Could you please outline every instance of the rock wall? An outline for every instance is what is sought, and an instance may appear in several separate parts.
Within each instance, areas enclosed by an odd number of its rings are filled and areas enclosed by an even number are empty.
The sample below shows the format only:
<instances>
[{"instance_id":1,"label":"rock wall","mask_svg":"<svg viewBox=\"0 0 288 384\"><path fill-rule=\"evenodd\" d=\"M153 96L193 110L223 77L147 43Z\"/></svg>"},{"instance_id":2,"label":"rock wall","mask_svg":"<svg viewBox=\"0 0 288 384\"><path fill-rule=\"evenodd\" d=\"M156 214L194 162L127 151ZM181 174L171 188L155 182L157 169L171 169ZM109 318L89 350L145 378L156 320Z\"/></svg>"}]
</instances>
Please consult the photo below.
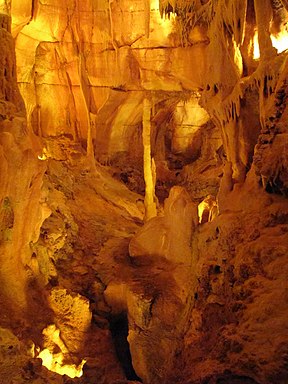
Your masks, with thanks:
<instances>
[{"instance_id":1,"label":"rock wall","mask_svg":"<svg viewBox=\"0 0 288 384\"><path fill-rule=\"evenodd\" d=\"M244 185L240 190L235 190L226 196L222 213L211 222L200 226L194 240L194 257L198 260L191 274L197 280L193 292L190 326L184 337L183 348L176 357L175 372L167 379L167 383L179 380L179 382L200 383L204 382L213 383L284 383L288 380L285 365L287 341L285 335L287 328L284 314L287 301L285 283L287 272L286 264L287 246L286 219L287 201L283 198L274 197L264 192L250 173ZM186 379L192 377L191 381Z\"/></svg>"},{"instance_id":2,"label":"rock wall","mask_svg":"<svg viewBox=\"0 0 288 384\"><path fill-rule=\"evenodd\" d=\"M56 1L37 2L31 7L31 2L21 3L13 0L11 9L13 34L16 42L17 67L18 82L25 101L28 118L28 124L38 135L49 136L67 134L84 141L91 127L98 157L104 156L108 159L119 152L129 152L129 144L141 146L137 132L137 127L142 120L142 101L144 97L144 91L153 96L155 105L166 98L161 91L175 92L181 101L181 91L201 88L203 71L205 66L205 43L200 42L184 50L172 29L174 20L162 20L155 1L147 8L145 0L130 2L100 1L96 3L88 0L83 2L73 1L64 2L60 8ZM179 58L183 59L183 65L178 66ZM196 59L193 72L189 70ZM120 138L126 136L125 144Z\"/></svg>"},{"instance_id":3,"label":"rock wall","mask_svg":"<svg viewBox=\"0 0 288 384\"><path fill-rule=\"evenodd\" d=\"M16 70L14 42L10 32L10 16L1 13L1 38L1 92L0 96L1 116L0 128L1 176L1 187L0 191L1 209L1 282L3 288L2 293L9 298L11 306L15 301L23 310L27 304L27 287L29 280L29 269L32 277L33 263L30 251L30 245L38 239L40 227L45 218L49 215L49 210L46 206L41 191L42 179L46 166L38 160L37 155L41 149L39 139L31 136L28 132L23 101L19 92L16 81Z\"/></svg>"}]
</instances>

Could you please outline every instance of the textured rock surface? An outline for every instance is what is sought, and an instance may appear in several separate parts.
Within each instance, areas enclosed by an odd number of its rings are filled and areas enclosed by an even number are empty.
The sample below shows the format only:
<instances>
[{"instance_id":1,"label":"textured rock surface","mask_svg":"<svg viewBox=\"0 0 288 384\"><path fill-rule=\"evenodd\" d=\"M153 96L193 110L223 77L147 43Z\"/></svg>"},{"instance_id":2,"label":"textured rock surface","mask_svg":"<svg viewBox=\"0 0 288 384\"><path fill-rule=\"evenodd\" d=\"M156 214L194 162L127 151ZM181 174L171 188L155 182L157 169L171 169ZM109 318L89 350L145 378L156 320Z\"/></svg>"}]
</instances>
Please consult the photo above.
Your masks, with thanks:
<instances>
[{"instance_id":1,"label":"textured rock surface","mask_svg":"<svg viewBox=\"0 0 288 384\"><path fill-rule=\"evenodd\" d=\"M285 307L287 307L287 269L286 265L287 245L287 220L282 218L287 216L287 200L269 197L258 187L248 188L248 181L240 194L235 191L226 197L226 210L211 223L207 223L200 227L197 238L198 260L196 268L197 284L194 291L194 300L191 313L191 327L186 334L184 340L185 347L177 358L178 369L171 380L176 379L184 383L187 377L193 376L193 382L201 382L203 377L210 383L217 378L230 384L235 374L235 382L250 382L247 378L259 383L285 383L287 379L286 361L287 345L282 336L288 331L285 322ZM244 207L242 199L249 200L249 204ZM205 350L205 359L201 356Z\"/></svg>"},{"instance_id":2,"label":"textured rock surface","mask_svg":"<svg viewBox=\"0 0 288 384\"><path fill-rule=\"evenodd\" d=\"M1 0L0 5L0 282L0 383L122 384L141 380L147 384L198 384L209 383L286 384L288 380L287 279L288 210L287 193L287 47L287 1L258 0L164 1L107 1ZM78 365L85 358L82 377L74 379L51 372L42 366L37 354L50 345L55 354L63 352L66 364ZM145 155L149 171L144 183L142 131L145 124L150 126L144 139L150 141L151 159ZM147 179L158 215L145 222Z\"/></svg>"},{"instance_id":3,"label":"textured rock surface","mask_svg":"<svg viewBox=\"0 0 288 384\"><path fill-rule=\"evenodd\" d=\"M23 104L16 82L16 70L13 38L9 32L10 19L7 15L1 15L1 38L0 36L2 66L1 71L1 100L0 145L1 167L1 265L1 281L3 294L11 299L11 305L16 300L18 307L27 305L26 291L25 287L28 282L29 270L32 278L34 268L30 252L30 244L37 241L41 224L49 212L42 198L41 191L42 179L46 166L37 160L37 152L40 148L38 139L28 134ZM23 227L23 219L28 221Z\"/></svg>"}]
</instances>

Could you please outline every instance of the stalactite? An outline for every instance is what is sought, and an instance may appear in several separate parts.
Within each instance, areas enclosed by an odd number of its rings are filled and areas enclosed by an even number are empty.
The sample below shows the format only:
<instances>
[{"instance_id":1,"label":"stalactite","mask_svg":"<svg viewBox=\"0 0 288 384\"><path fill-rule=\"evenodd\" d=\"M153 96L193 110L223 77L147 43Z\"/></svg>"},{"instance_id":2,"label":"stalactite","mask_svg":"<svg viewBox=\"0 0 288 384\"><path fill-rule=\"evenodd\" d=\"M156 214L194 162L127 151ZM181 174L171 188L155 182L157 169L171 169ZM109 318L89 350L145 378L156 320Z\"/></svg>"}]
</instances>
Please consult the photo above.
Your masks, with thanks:
<instances>
[{"instance_id":1,"label":"stalactite","mask_svg":"<svg viewBox=\"0 0 288 384\"><path fill-rule=\"evenodd\" d=\"M91 159L94 163L94 156L93 139L92 132L94 127L94 123L91 118L90 113L89 114L89 119L87 135L87 157Z\"/></svg>"},{"instance_id":2,"label":"stalactite","mask_svg":"<svg viewBox=\"0 0 288 384\"><path fill-rule=\"evenodd\" d=\"M255 72L251 77L249 82L252 87L256 87L259 91L259 101L260 121L262 128L264 128L266 115L267 106L273 99L273 94L277 84L279 78L279 74L282 72L282 68L286 65L286 57L281 55L271 61L265 61L263 60Z\"/></svg>"},{"instance_id":3,"label":"stalactite","mask_svg":"<svg viewBox=\"0 0 288 384\"><path fill-rule=\"evenodd\" d=\"M148 220L157 215L157 212L155 200L155 186L156 180L155 169L153 170L153 161L151 158L151 101L145 97L143 103L143 128L142 132L143 146L144 151L143 156L144 177L145 183L145 197L144 201L145 209L145 220Z\"/></svg>"},{"instance_id":4,"label":"stalactite","mask_svg":"<svg viewBox=\"0 0 288 384\"><path fill-rule=\"evenodd\" d=\"M34 63L33 68L31 72L31 74L33 77L33 86L35 97L35 104L31 106L29 104L29 110L32 109L32 115L34 111L36 111L37 127L37 133L36 134L41 137L42 137L41 123L41 106L38 94L37 87L37 78L36 63ZM37 51L39 47L40 49L40 44L39 44L36 49L35 53L37 54ZM33 130L33 124L31 120L31 127ZM26 105L26 110L28 109ZM29 124L28 127L29 129Z\"/></svg>"},{"instance_id":5,"label":"stalactite","mask_svg":"<svg viewBox=\"0 0 288 384\"><path fill-rule=\"evenodd\" d=\"M67 83L70 91L69 96L71 98L73 106L73 113L76 112L76 104L74 94L73 95L72 83L71 79L67 70L65 70L65 74ZM74 128L72 132L74 140L79 140L80 134L79 136L79 131L77 125L77 120L76 115L73 120L74 122L75 120Z\"/></svg>"},{"instance_id":6,"label":"stalactite","mask_svg":"<svg viewBox=\"0 0 288 384\"><path fill-rule=\"evenodd\" d=\"M80 137L79 123L76 115L77 107L75 97L73 91L73 87L72 80L70 76L69 71L67 67L67 61L65 55L63 51L63 45L56 45L55 50L55 54L59 63L60 68L60 72L59 77L62 76L63 81L67 86L69 90L68 95L69 99L68 102L67 119L67 123L71 129L74 141L79 141ZM78 51L78 47L75 43L74 51L75 55ZM67 27L71 28L69 20ZM81 86L81 80L80 82L80 88ZM70 123L73 122L73 125Z\"/></svg>"},{"instance_id":7,"label":"stalactite","mask_svg":"<svg viewBox=\"0 0 288 384\"><path fill-rule=\"evenodd\" d=\"M116 43L115 44L114 35L114 30L113 19L112 4L114 0L109 0L109 12L110 28L111 42L114 49L117 52L118 47Z\"/></svg>"},{"instance_id":8,"label":"stalactite","mask_svg":"<svg viewBox=\"0 0 288 384\"><path fill-rule=\"evenodd\" d=\"M119 53L119 49L117 43L115 42L114 35L113 15L112 4L114 0L109 0L108 7L109 16L110 24L110 28L111 42L115 52L116 62L116 66L119 71L119 57L118 59ZM107 58L107 67L109 66L108 59L108 55Z\"/></svg>"},{"instance_id":9,"label":"stalactite","mask_svg":"<svg viewBox=\"0 0 288 384\"><path fill-rule=\"evenodd\" d=\"M150 28L150 0L144 0L145 14L145 35L148 39L149 38Z\"/></svg>"},{"instance_id":10,"label":"stalactite","mask_svg":"<svg viewBox=\"0 0 288 384\"><path fill-rule=\"evenodd\" d=\"M38 103L36 107L37 111L37 127L38 125L37 135L40 137L42 137L41 120L41 107Z\"/></svg>"},{"instance_id":11,"label":"stalactite","mask_svg":"<svg viewBox=\"0 0 288 384\"><path fill-rule=\"evenodd\" d=\"M81 93L83 96L86 113L87 119L87 156L91 162L92 165L95 164L94 157L94 153L92 137L92 124L90 115L89 102L89 96L87 95L87 91L88 90L84 89L85 85L87 86L87 79L84 78L83 56L82 52L79 55L79 73L80 87Z\"/></svg>"},{"instance_id":12,"label":"stalactite","mask_svg":"<svg viewBox=\"0 0 288 384\"><path fill-rule=\"evenodd\" d=\"M270 0L254 0L254 5L255 9L256 19L258 30L258 40L259 44L260 56L264 58L269 57L276 55L277 51L273 48L270 36L269 26L272 19L272 9L271 5Z\"/></svg>"},{"instance_id":13,"label":"stalactite","mask_svg":"<svg viewBox=\"0 0 288 384\"><path fill-rule=\"evenodd\" d=\"M198 19L201 19L204 24L210 25L215 16L216 12L216 8L218 4L218 0L211 0L201 7L198 13Z\"/></svg>"}]
</instances>

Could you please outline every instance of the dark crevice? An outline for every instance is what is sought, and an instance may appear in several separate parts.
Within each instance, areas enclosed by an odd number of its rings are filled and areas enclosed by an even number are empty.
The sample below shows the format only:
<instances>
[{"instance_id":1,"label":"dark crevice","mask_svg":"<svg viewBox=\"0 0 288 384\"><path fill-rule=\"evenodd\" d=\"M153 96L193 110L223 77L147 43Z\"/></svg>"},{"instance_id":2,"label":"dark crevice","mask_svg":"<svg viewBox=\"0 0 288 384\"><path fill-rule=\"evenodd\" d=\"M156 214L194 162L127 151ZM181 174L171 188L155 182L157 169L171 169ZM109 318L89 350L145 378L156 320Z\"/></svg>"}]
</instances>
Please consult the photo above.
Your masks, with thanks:
<instances>
[{"instance_id":1,"label":"dark crevice","mask_svg":"<svg viewBox=\"0 0 288 384\"><path fill-rule=\"evenodd\" d=\"M255 380L247 376L240 376L231 374L231 375L224 376L219 378L216 380L216 384L258 384Z\"/></svg>"},{"instance_id":2,"label":"dark crevice","mask_svg":"<svg viewBox=\"0 0 288 384\"><path fill-rule=\"evenodd\" d=\"M138 377L133 367L129 344L127 339L128 335L128 322L127 315L124 313L111 319L110 320L110 329L112 336L117 356L120 363L127 379L133 381L133 380L142 382L141 378Z\"/></svg>"}]
</instances>

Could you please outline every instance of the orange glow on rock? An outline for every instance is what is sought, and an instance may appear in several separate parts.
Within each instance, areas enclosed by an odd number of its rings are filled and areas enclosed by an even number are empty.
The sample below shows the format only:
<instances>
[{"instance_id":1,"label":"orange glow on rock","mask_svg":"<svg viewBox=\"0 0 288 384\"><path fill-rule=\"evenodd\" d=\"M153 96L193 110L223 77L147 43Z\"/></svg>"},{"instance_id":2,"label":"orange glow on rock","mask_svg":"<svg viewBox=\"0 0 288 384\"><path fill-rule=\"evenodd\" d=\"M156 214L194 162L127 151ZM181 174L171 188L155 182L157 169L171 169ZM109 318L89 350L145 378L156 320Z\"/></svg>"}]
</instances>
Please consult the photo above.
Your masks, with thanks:
<instances>
[{"instance_id":1,"label":"orange glow on rock","mask_svg":"<svg viewBox=\"0 0 288 384\"><path fill-rule=\"evenodd\" d=\"M83 376L83 371L82 369L86 361L83 358L82 362L78 365L72 364L65 364L64 361L64 355L62 352L55 354L54 354L47 348L46 348L39 353L38 358L42 358L42 365L46 367L49 370L57 373L61 375L66 375L72 378L79 377Z\"/></svg>"},{"instance_id":2,"label":"orange glow on rock","mask_svg":"<svg viewBox=\"0 0 288 384\"><path fill-rule=\"evenodd\" d=\"M79 377L83 376L83 367L86 362L85 358L77 365L73 363L69 363L70 357L69 351L60 336L60 330L56 328L57 327L53 324L45 328L42 332L45 337L44 349L38 354L37 358L42 359L42 365L46 367L49 371L55 372L61 375L66 375L72 378Z\"/></svg>"},{"instance_id":3,"label":"orange glow on rock","mask_svg":"<svg viewBox=\"0 0 288 384\"><path fill-rule=\"evenodd\" d=\"M256 29L253 39L253 58L254 60L258 60L260 57L260 52L258 38L258 32Z\"/></svg>"},{"instance_id":4,"label":"orange glow on rock","mask_svg":"<svg viewBox=\"0 0 288 384\"><path fill-rule=\"evenodd\" d=\"M284 26L284 27L279 33L275 34L271 34L270 36L273 47L276 48L278 54L288 49L288 31L286 26ZM258 32L256 29L253 39L253 59L257 61L260 57L260 52L258 38Z\"/></svg>"},{"instance_id":5,"label":"orange glow on rock","mask_svg":"<svg viewBox=\"0 0 288 384\"><path fill-rule=\"evenodd\" d=\"M288 33L287 26L285 26L278 34L272 35L271 36L272 45L276 48L278 53L280 53L288 49Z\"/></svg>"},{"instance_id":6,"label":"orange glow on rock","mask_svg":"<svg viewBox=\"0 0 288 384\"><path fill-rule=\"evenodd\" d=\"M39 156L38 154L38 159L43 161L47 160L47 152L46 148L43 148L43 150L41 154Z\"/></svg>"},{"instance_id":7,"label":"orange glow on rock","mask_svg":"<svg viewBox=\"0 0 288 384\"><path fill-rule=\"evenodd\" d=\"M203 201L199 203L198 208L198 214L199 222L200 224L211 221L217 216L218 212L218 208L217 203L214 197L210 195L208 195Z\"/></svg>"}]
</instances>

